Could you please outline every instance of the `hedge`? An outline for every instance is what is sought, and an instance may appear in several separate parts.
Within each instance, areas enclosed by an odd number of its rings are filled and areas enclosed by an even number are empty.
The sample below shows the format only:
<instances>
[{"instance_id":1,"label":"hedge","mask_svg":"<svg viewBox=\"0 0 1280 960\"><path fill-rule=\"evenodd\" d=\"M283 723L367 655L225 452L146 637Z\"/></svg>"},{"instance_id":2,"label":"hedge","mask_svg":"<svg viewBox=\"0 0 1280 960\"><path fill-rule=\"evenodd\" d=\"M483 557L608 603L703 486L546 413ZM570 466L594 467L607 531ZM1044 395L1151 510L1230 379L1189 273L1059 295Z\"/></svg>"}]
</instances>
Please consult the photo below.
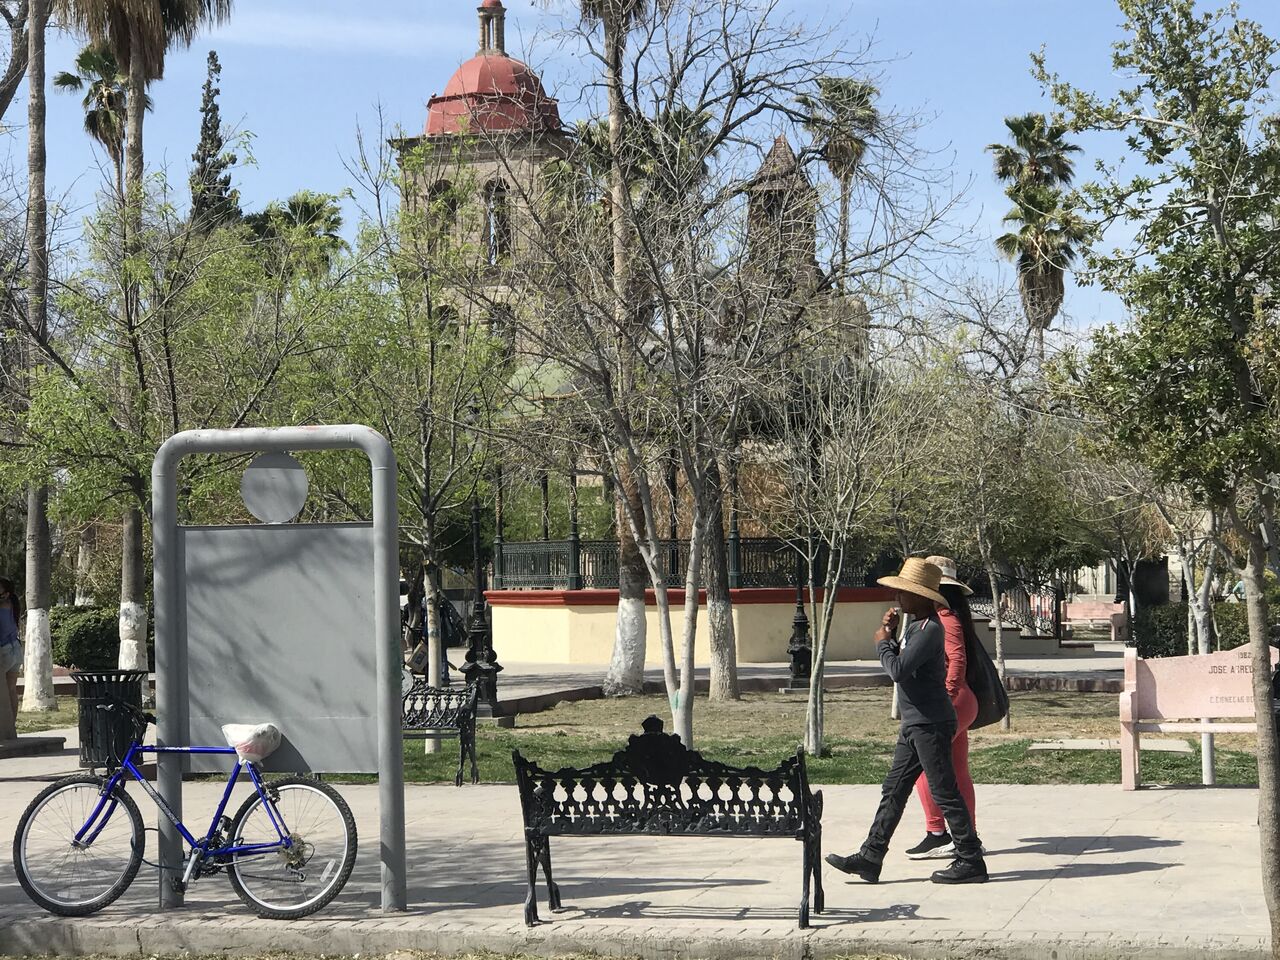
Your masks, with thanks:
<instances>
[{"instance_id":1,"label":"hedge","mask_svg":"<svg viewBox=\"0 0 1280 960\"><path fill-rule=\"evenodd\" d=\"M1141 608L1135 618L1134 627L1135 642L1139 655L1145 658L1185 655L1188 651L1187 607L1186 603L1171 603L1160 606ZM1248 643L1247 608L1243 603L1224 603L1214 605L1213 615L1217 625L1218 641L1216 649L1225 651Z\"/></svg>"},{"instance_id":2,"label":"hedge","mask_svg":"<svg viewBox=\"0 0 1280 960\"><path fill-rule=\"evenodd\" d=\"M55 606L50 611L53 662L59 666L90 670L114 669L118 666L119 646L119 616L117 607L89 607Z\"/></svg>"}]
</instances>

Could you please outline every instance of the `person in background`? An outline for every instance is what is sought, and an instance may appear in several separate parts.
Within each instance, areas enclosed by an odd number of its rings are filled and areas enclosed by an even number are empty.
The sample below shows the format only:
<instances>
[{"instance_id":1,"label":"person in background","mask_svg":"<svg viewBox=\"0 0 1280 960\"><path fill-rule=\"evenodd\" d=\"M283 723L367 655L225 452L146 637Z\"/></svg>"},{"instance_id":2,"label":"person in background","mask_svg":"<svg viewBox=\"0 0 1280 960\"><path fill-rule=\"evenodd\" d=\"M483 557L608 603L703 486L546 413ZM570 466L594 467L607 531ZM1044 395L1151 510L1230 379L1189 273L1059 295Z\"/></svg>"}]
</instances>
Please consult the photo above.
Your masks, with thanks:
<instances>
[{"instance_id":1,"label":"person in background","mask_svg":"<svg viewBox=\"0 0 1280 960\"><path fill-rule=\"evenodd\" d=\"M903 613L913 618L899 644L896 639L899 611L890 609L874 639L883 669L898 686L902 723L891 766L882 786L882 797L872 825L860 850L847 856L831 854L825 858L834 868L872 883L878 882L889 844L920 774L925 774L933 800L940 806L954 843L955 859L948 868L932 873L932 882L950 884L987 882L988 876L980 842L958 787L952 763L952 744L956 729L956 712L947 693L943 629L936 610L947 602L940 592L941 568L918 558L907 558L898 576L880 578L879 583L897 590L897 602Z\"/></svg>"},{"instance_id":2,"label":"person in background","mask_svg":"<svg viewBox=\"0 0 1280 960\"><path fill-rule=\"evenodd\" d=\"M958 787L976 830L976 799L968 761L969 748L968 729L977 715L978 703L967 682L968 649L978 642L967 598L973 591L958 580L955 562L948 557L932 556L925 561L939 567L942 573L939 590L948 603L937 607L938 618L943 627L946 664L946 689L956 714L956 730L952 743L952 762ZM905 852L910 859L950 858L955 856L955 846L941 810L931 796L926 777L922 775L916 781L916 792L925 813L927 833L920 843Z\"/></svg>"},{"instance_id":3,"label":"person in background","mask_svg":"<svg viewBox=\"0 0 1280 960\"><path fill-rule=\"evenodd\" d=\"M22 615L21 602L14 590L14 583L6 578L0 578L0 669L7 685L13 714L16 720L18 710L17 679L23 663L23 648L19 638L19 626Z\"/></svg>"}]
</instances>

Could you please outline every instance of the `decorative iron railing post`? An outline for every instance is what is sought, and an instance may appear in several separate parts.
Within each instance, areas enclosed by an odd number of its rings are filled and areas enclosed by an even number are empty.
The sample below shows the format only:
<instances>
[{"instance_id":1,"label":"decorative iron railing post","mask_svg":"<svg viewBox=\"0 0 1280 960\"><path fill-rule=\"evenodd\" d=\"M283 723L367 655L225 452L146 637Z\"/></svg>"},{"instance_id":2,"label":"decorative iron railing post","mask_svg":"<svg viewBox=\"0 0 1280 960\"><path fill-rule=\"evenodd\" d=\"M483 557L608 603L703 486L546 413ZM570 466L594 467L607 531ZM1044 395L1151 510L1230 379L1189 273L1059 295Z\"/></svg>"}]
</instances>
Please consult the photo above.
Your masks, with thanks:
<instances>
[{"instance_id":1,"label":"decorative iron railing post","mask_svg":"<svg viewBox=\"0 0 1280 960\"><path fill-rule=\"evenodd\" d=\"M493 590L503 590L504 582L504 514L503 491L503 475L501 467L497 467L495 473L495 531L493 547Z\"/></svg>"},{"instance_id":2,"label":"decorative iron railing post","mask_svg":"<svg viewBox=\"0 0 1280 960\"><path fill-rule=\"evenodd\" d=\"M497 693L497 675L503 668L496 659L484 594L484 573L480 553L480 512L478 496L473 496L471 522L474 571L474 605L468 629L468 650L461 670L468 684L476 684L478 697L477 716L493 718L500 715Z\"/></svg>"},{"instance_id":3,"label":"decorative iron railing post","mask_svg":"<svg viewBox=\"0 0 1280 960\"><path fill-rule=\"evenodd\" d=\"M673 451L666 472L666 482L669 505L669 513L666 580L669 586L682 578L679 568L678 517L678 480L675 454Z\"/></svg>"},{"instance_id":4,"label":"decorative iron railing post","mask_svg":"<svg viewBox=\"0 0 1280 960\"><path fill-rule=\"evenodd\" d=\"M807 560L812 551L812 541L807 539L804 554L797 550L796 571L796 610L793 619L793 628L787 651L789 658L789 669L790 677L787 689L804 689L808 687L812 669L812 650L809 637L810 626L804 603L804 589L807 578Z\"/></svg>"},{"instance_id":5,"label":"decorative iron railing post","mask_svg":"<svg viewBox=\"0 0 1280 960\"><path fill-rule=\"evenodd\" d=\"M569 534L568 538L569 548L567 571L567 590L583 590L583 580L581 572L581 549L579 529L577 486L577 472L575 466L570 469L569 500Z\"/></svg>"},{"instance_id":6,"label":"decorative iron railing post","mask_svg":"<svg viewBox=\"0 0 1280 960\"><path fill-rule=\"evenodd\" d=\"M1053 619L1053 637L1060 642L1064 639L1063 632L1063 606L1065 601L1066 591L1061 581L1055 579L1051 582L1054 602Z\"/></svg>"}]
</instances>

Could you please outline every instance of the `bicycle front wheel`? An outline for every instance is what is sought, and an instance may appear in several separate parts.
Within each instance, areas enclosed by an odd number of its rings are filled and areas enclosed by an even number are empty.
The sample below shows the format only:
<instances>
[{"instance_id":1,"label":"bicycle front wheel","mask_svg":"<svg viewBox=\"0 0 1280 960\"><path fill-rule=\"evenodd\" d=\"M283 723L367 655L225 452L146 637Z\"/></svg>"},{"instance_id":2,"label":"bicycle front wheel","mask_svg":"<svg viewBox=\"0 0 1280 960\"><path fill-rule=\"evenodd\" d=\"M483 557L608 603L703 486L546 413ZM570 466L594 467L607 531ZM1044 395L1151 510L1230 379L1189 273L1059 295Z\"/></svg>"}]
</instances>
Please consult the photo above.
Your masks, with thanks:
<instances>
[{"instance_id":1,"label":"bicycle front wheel","mask_svg":"<svg viewBox=\"0 0 1280 960\"><path fill-rule=\"evenodd\" d=\"M21 816L14 836L13 853L14 868L22 888L33 901L46 910L61 916L83 916L96 912L116 900L128 888L138 872L143 857L144 831L141 816L132 798L119 786L104 802L102 778L82 774L55 782L39 793Z\"/></svg>"},{"instance_id":2,"label":"bicycle front wheel","mask_svg":"<svg viewBox=\"0 0 1280 960\"><path fill-rule=\"evenodd\" d=\"M232 854L228 869L229 879L237 895L261 917L277 919L298 919L322 909L342 890L354 866L357 847L356 825L346 802L331 786L309 777L291 776L267 784L270 808L257 793L246 800L233 821L231 846L281 843L277 822L289 840L289 847L281 845L267 851Z\"/></svg>"}]
</instances>

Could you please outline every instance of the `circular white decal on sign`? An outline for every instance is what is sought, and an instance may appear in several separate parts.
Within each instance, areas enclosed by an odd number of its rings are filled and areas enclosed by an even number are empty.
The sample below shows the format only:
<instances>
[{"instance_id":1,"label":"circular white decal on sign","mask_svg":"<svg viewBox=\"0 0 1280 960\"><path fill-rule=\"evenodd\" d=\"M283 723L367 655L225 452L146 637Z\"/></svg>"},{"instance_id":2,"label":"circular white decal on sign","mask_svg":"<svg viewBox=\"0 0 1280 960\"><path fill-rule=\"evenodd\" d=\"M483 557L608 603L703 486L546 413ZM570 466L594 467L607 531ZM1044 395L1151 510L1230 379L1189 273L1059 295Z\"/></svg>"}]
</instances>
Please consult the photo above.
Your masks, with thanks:
<instances>
[{"instance_id":1,"label":"circular white decal on sign","mask_svg":"<svg viewBox=\"0 0 1280 960\"><path fill-rule=\"evenodd\" d=\"M290 522L299 514L306 500L308 489L308 481L302 465L288 453L270 452L259 455L245 468L240 487L245 505L253 516L264 523L275 524Z\"/></svg>"}]
</instances>

